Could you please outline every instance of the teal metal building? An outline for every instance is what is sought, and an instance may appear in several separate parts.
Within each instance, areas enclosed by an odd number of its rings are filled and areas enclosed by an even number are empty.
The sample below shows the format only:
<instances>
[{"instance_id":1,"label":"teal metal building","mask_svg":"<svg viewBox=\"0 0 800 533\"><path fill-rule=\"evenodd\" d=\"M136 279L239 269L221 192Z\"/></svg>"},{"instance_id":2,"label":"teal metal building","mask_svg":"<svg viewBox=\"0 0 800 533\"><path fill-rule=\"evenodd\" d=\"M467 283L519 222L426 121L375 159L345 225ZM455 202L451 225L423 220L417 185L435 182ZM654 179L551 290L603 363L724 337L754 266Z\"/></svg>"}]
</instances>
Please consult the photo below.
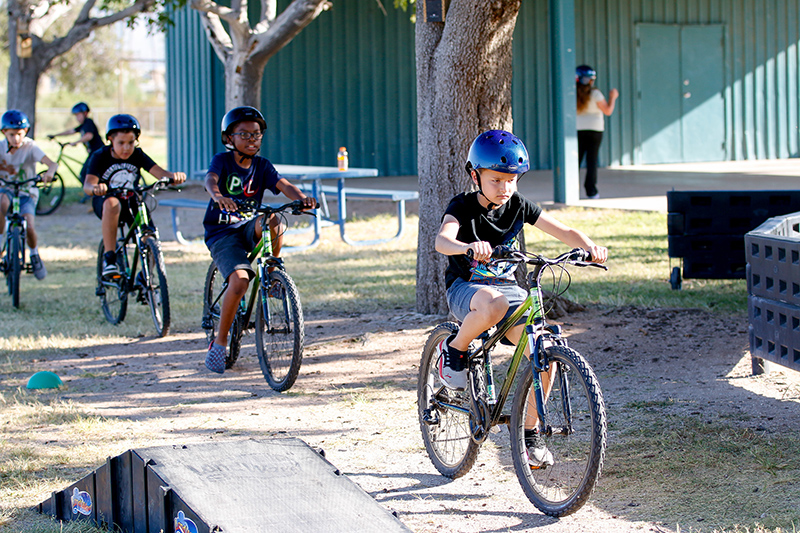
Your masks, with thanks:
<instances>
[{"instance_id":1,"label":"teal metal building","mask_svg":"<svg viewBox=\"0 0 800 533\"><path fill-rule=\"evenodd\" d=\"M575 0L574 22L576 62L590 64L599 72L596 84L607 96L610 87L621 91L614 114L606 119L606 132L601 150L601 164L612 165L798 157L800 84L800 0ZM347 146L352 166L377 167L383 176L416 174L416 126L414 28L407 13L372 0L335 0L332 9L322 14L269 62L264 76L261 107L269 123L263 154L276 163L334 165L338 146ZM204 34L198 15L188 8L177 13L175 26L167 33L167 59L169 167L194 172L205 168L212 155L220 149L219 126L224 110L224 84L222 68ZM515 131L528 146L534 168L547 169L552 166L549 0L523 0L514 38L514 76L512 90Z\"/></svg>"}]
</instances>

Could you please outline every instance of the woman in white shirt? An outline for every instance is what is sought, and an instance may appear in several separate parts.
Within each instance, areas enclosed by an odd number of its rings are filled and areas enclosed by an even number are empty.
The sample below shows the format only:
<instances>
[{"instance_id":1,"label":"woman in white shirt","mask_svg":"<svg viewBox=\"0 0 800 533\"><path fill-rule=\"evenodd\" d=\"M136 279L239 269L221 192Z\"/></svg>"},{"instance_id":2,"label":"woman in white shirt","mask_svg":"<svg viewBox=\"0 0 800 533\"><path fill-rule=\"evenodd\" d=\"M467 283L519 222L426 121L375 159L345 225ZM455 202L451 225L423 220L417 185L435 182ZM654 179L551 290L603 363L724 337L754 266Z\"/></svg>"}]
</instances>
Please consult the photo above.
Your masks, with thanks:
<instances>
[{"instance_id":1,"label":"woman in white shirt","mask_svg":"<svg viewBox=\"0 0 800 533\"><path fill-rule=\"evenodd\" d=\"M599 149L602 141L604 126L604 116L610 116L613 112L619 93L615 87L609 91L609 101L606 101L601 91L595 88L596 71L586 64L576 67L577 118L577 126L579 157L579 167L585 156L587 169L584 184L586 195L589 199L599 198L597 187L597 170Z\"/></svg>"}]
</instances>

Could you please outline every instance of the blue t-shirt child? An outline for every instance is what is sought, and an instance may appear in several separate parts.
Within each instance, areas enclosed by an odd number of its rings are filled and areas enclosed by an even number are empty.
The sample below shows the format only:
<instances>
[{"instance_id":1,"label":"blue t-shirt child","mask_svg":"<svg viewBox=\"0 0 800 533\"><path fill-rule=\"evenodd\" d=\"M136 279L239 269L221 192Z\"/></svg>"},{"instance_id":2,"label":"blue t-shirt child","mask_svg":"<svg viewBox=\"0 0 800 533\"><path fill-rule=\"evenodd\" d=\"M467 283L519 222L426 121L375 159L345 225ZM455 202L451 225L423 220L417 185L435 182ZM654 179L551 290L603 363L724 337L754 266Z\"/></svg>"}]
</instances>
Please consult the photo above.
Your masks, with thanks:
<instances>
[{"instance_id":1,"label":"blue t-shirt child","mask_svg":"<svg viewBox=\"0 0 800 533\"><path fill-rule=\"evenodd\" d=\"M218 184L220 192L223 196L244 200L250 200L261 203L265 189L269 189L275 196L281 192L275 187L281 178L274 166L265 158L258 156L253 157L250 168L240 167L235 161L235 152L229 151L216 154L209 165L208 172L216 174L219 178ZM222 211L216 202L210 200L203 222L205 229L205 241L208 246L222 236L226 235L245 224L254 217L256 213L231 213Z\"/></svg>"}]
</instances>

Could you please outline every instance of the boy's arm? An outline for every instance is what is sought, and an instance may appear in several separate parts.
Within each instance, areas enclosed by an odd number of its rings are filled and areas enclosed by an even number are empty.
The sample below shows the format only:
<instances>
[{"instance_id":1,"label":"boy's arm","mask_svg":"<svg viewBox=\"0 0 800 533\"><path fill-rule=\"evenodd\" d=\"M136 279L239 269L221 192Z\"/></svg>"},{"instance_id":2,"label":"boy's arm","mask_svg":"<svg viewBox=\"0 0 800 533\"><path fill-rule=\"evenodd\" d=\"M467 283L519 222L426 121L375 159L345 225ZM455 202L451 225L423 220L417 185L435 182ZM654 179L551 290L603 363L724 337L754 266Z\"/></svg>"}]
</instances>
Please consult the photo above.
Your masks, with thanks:
<instances>
[{"instance_id":1,"label":"boy's arm","mask_svg":"<svg viewBox=\"0 0 800 533\"><path fill-rule=\"evenodd\" d=\"M92 196L102 196L106 194L107 190L107 185L103 183L99 183L99 177L95 175L87 173L84 183L83 189L85 194Z\"/></svg>"},{"instance_id":2,"label":"boy's arm","mask_svg":"<svg viewBox=\"0 0 800 533\"><path fill-rule=\"evenodd\" d=\"M58 164L45 155L40 162L48 167L47 171L44 174L44 180L46 184L53 180L58 167Z\"/></svg>"},{"instance_id":3,"label":"boy's arm","mask_svg":"<svg viewBox=\"0 0 800 533\"><path fill-rule=\"evenodd\" d=\"M59 133L53 134L48 135L47 137L51 139L62 136L66 135L70 135L78 132L79 131L75 128L71 129L69 129Z\"/></svg>"},{"instance_id":4,"label":"boy's arm","mask_svg":"<svg viewBox=\"0 0 800 533\"><path fill-rule=\"evenodd\" d=\"M288 198L292 200L302 200L304 209L313 209L317 207L316 198L306 196L301 190L284 178L281 178L276 185L276 188Z\"/></svg>"},{"instance_id":5,"label":"boy's arm","mask_svg":"<svg viewBox=\"0 0 800 533\"><path fill-rule=\"evenodd\" d=\"M226 211L235 212L238 208L237 204L230 198L222 195L218 186L219 177L216 173L208 172L205 181L205 188L212 200L220 206L220 208Z\"/></svg>"},{"instance_id":6,"label":"boy's arm","mask_svg":"<svg viewBox=\"0 0 800 533\"><path fill-rule=\"evenodd\" d=\"M534 225L534 226L554 237L571 247L576 248L582 248L591 252L593 262L604 263L608 257L608 252L607 248L596 245L587 235L580 231L565 225L543 211Z\"/></svg>"},{"instance_id":7,"label":"boy's arm","mask_svg":"<svg viewBox=\"0 0 800 533\"><path fill-rule=\"evenodd\" d=\"M148 170L149 173L158 179L169 178L172 184L180 184L186 182L186 177L185 173L181 172L173 172L167 171L162 168L158 165L154 165L151 169Z\"/></svg>"},{"instance_id":8,"label":"boy's arm","mask_svg":"<svg viewBox=\"0 0 800 533\"><path fill-rule=\"evenodd\" d=\"M478 241L471 243L465 243L458 240L457 236L460 226L460 224L456 218L449 214L444 214L443 221L435 240L435 250L445 255L461 255L466 254L468 250L472 250L474 258L482 263L491 259L492 247L487 241Z\"/></svg>"},{"instance_id":9,"label":"boy's arm","mask_svg":"<svg viewBox=\"0 0 800 533\"><path fill-rule=\"evenodd\" d=\"M79 144L85 143L91 141L92 138L93 140L94 134L91 132L84 132L80 138L76 140L69 143L71 146L75 146ZM77 129L75 132L77 133Z\"/></svg>"}]
</instances>

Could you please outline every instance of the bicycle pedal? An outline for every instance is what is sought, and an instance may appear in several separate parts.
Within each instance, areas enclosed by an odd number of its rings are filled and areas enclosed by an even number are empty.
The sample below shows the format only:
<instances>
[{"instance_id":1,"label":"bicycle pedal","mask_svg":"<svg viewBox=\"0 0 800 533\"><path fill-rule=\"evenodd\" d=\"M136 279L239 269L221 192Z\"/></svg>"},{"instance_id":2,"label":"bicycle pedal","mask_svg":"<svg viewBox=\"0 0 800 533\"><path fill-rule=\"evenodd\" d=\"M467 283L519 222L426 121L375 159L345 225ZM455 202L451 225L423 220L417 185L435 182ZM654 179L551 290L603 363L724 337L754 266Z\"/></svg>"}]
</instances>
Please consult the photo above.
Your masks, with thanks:
<instances>
[{"instance_id":1,"label":"bicycle pedal","mask_svg":"<svg viewBox=\"0 0 800 533\"><path fill-rule=\"evenodd\" d=\"M430 408L423 411L423 415L422 419L425 424L431 426L435 425L439 425L440 419L438 413L432 413Z\"/></svg>"},{"instance_id":2,"label":"bicycle pedal","mask_svg":"<svg viewBox=\"0 0 800 533\"><path fill-rule=\"evenodd\" d=\"M104 296L106 293L105 288L102 286L96 288L96 296Z\"/></svg>"}]
</instances>

